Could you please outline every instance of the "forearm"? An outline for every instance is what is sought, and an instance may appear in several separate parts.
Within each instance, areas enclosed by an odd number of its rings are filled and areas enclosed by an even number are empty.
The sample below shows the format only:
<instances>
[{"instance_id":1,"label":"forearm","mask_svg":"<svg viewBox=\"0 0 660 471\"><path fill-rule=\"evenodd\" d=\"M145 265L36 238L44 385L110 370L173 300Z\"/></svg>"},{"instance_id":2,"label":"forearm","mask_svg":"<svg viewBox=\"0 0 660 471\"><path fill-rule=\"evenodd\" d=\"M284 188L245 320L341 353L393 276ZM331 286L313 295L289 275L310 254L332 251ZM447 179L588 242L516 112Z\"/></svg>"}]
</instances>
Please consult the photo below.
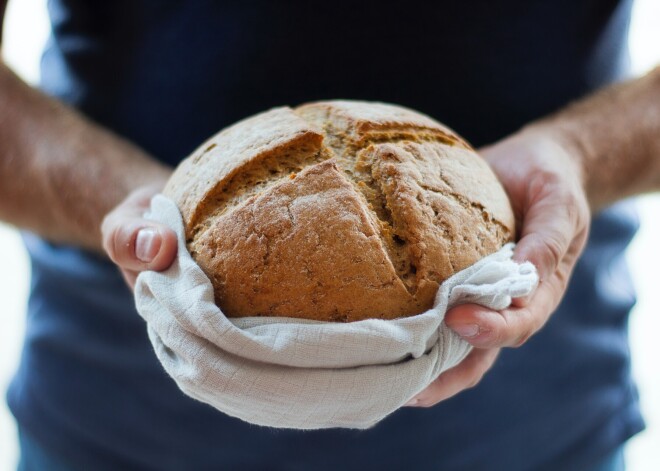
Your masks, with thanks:
<instances>
[{"instance_id":1,"label":"forearm","mask_svg":"<svg viewBox=\"0 0 660 471\"><path fill-rule=\"evenodd\" d=\"M54 241L74 244L101 251L100 224L105 214L122 200L131 190L143 185L164 183L169 174L169 170L151 158L137 147L94 124L64 105L27 86L4 65L0 63L0 219L37 233Z\"/></svg>"},{"instance_id":2,"label":"forearm","mask_svg":"<svg viewBox=\"0 0 660 471\"><path fill-rule=\"evenodd\" d=\"M548 132L558 136L560 140L578 160L579 167L583 169L583 179L589 203L593 210L597 210L628 196L660 190L660 66L639 79L606 88L592 96L571 105L554 115L528 126L526 130Z\"/></svg>"}]
</instances>

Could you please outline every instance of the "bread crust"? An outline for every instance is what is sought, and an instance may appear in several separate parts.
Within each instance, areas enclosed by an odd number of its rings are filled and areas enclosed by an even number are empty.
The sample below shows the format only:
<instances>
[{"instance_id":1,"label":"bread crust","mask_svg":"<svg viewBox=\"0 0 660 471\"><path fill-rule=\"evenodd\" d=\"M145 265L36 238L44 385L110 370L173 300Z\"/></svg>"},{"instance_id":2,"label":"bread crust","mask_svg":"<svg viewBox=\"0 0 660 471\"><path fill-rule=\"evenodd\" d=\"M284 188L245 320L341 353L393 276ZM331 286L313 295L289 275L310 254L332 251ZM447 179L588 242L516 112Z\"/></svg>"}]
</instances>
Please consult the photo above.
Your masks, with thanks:
<instances>
[{"instance_id":1,"label":"bread crust","mask_svg":"<svg viewBox=\"0 0 660 471\"><path fill-rule=\"evenodd\" d=\"M487 164L454 131L417 112L389 104L346 101L309 103L294 109L277 108L242 121L213 136L178 167L163 192L177 203L184 218L188 250L213 283L216 301L227 316L284 316L329 321L353 321L369 318L389 319L417 314L431 307L440 282L498 249L514 236L514 217L505 192Z\"/></svg>"}]
</instances>

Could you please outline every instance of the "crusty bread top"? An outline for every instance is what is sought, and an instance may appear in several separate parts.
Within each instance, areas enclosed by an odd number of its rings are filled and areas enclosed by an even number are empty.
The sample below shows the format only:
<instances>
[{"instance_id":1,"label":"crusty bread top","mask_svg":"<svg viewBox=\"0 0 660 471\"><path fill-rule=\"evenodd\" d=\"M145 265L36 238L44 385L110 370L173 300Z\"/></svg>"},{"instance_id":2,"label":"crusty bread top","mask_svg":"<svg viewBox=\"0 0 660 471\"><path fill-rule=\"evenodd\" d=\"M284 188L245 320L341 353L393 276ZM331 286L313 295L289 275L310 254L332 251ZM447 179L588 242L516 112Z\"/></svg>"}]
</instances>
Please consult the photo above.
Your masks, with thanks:
<instances>
[{"instance_id":1,"label":"crusty bread top","mask_svg":"<svg viewBox=\"0 0 660 471\"><path fill-rule=\"evenodd\" d=\"M239 122L210 139L179 166L163 191L179 205L184 219L189 251L214 284L217 303L228 316L286 316L332 321L352 321L371 317L392 318L416 314L430 308L440 282L498 249L514 235L514 220L506 194L486 163L455 132L423 115L395 105L347 101L309 103L295 109L277 108Z\"/></svg>"},{"instance_id":2,"label":"crusty bread top","mask_svg":"<svg viewBox=\"0 0 660 471\"><path fill-rule=\"evenodd\" d=\"M240 184L241 177L239 173L261 165L266 161L278 158L290 148L299 153L319 152L324 137L308 123L291 112L290 108L276 108L241 121L212 137L179 165L163 192L176 201L181 211L188 230L195 226L204 213L215 208L208 206L218 204L218 199L229 193L229 187L232 182Z\"/></svg>"}]
</instances>

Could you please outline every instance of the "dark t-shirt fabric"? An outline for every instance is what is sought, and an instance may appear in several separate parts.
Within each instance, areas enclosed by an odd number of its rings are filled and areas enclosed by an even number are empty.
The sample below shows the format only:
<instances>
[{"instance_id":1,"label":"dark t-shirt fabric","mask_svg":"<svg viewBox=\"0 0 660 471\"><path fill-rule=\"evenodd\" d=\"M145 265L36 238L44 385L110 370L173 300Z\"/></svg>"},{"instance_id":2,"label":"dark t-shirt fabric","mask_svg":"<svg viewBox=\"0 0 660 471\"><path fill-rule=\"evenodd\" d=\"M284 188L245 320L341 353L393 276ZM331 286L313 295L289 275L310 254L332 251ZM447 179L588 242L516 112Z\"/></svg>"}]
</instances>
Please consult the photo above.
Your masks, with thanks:
<instances>
[{"instance_id":1,"label":"dark t-shirt fabric","mask_svg":"<svg viewBox=\"0 0 660 471\"><path fill-rule=\"evenodd\" d=\"M635 298L622 253L637 228L637 216L628 203L607 209L594 220L588 247L578 264L562 304L542 330L519 349L506 349L479 386L429 409L402 408L370 430L288 431L257 427L226 416L183 395L157 362L131 295L115 267L105 259L73 247L52 244L27 233L24 238L31 257L32 275L25 344L20 366L8 392L8 402L20 426L51 452L81 470L209 470L370 470L579 470L595 463L643 427L636 390L630 376L627 318ZM450 125L477 146L489 143L595 89L625 77L628 59L626 46L631 0L482 0L410 2L378 1L279 1L51 0L48 5L54 29L43 55L41 89L79 109L90 118L133 141L166 163L175 165L206 138L227 124L270 107L329 98L346 98L394 102L417 109Z\"/></svg>"}]
</instances>

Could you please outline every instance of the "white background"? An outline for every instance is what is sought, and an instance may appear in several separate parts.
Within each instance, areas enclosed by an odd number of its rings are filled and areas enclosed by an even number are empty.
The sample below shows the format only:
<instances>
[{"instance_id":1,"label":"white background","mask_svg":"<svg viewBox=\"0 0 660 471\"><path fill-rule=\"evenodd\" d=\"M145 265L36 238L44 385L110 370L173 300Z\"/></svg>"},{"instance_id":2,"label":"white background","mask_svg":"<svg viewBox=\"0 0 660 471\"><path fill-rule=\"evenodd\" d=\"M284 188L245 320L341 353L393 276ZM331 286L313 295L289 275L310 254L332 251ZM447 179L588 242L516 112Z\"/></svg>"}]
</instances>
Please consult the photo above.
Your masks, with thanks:
<instances>
[{"instance_id":1,"label":"white background","mask_svg":"<svg viewBox=\"0 0 660 471\"><path fill-rule=\"evenodd\" d=\"M629 471L660 471L660 371L657 367L657 360L660 356L660 342L656 337L660 332L660 274L660 252L656 245L660 237L660 194L639 199L643 226L628 252L639 295L639 301L632 315L630 330L634 371L641 392L642 406L648 425L648 429L633 439L628 446L626 455ZM0 223L0 391L4 391L18 362L24 325L24 311L29 273L27 257L15 230ZM7 62L30 83L35 83L38 76L39 53L49 31L44 0L10 0L7 14L2 52ZM660 62L660 2L656 0L637 0L634 12L631 40L631 50L635 72L641 73ZM17 457L16 431L12 418L3 401L0 401L0 471L15 469Z\"/></svg>"}]
</instances>

